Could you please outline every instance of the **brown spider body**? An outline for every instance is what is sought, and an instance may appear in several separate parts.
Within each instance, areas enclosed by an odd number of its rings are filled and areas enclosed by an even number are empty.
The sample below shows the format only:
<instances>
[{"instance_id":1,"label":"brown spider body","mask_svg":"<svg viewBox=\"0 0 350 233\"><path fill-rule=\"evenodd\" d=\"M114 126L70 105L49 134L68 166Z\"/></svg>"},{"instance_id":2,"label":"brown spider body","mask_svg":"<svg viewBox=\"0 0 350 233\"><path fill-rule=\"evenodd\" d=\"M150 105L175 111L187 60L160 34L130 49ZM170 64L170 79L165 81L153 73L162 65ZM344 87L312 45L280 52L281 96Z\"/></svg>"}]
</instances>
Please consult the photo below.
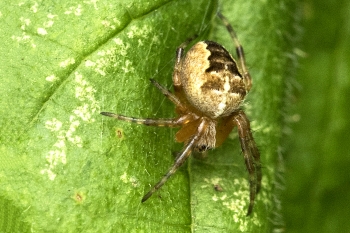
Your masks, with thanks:
<instances>
[{"instance_id":1,"label":"brown spider body","mask_svg":"<svg viewBox=\"0 0 350 233\"><path fill-rule=\"evenodd\" d=\"M146 200L168 180L186 160L193 151L203 152L221 145L235 126L237 128L242 150L249 175L250 199L247 215L252 212L256 195L259 191L261 186L261 174L260 155L251 132L249 121L240 107L251 86L251 78L245 64L243 48L239 43L235 33L225 17L218 12L218 16L222 19L235 43L237 56L240 64L240 68L227 50L217 43L210 41L202 41L195 44L183 57L184 49L189 41L185 42L177 49L175 66L173 76L174 94L151 78L151 82L170 100L175 104L178 117L170 119L145 119L129 117L103 111L101 114L121 120L142 124L156 126L182 127L176 134L176 142L184 142L184 148L179 152L174 164L170 168L163 178L143 197L142 202Z\"/></svg>"},{"instance_id":2,"label":"brown spider body","mask_svg":"<svg viewBox=\"0 0 350 233\"><path fill-rule=\"evenodd\" d=\"M238 109L247 92L241 75L237 68L236 63L228 51L216 42L208 41L203 41L196 44L189 50L180 65L179 79L180 83L176 85L178 86L182 85L188 101L196 108L207 116L213 119L229 115L233 112Z\"/></svg>"}]
</instances>

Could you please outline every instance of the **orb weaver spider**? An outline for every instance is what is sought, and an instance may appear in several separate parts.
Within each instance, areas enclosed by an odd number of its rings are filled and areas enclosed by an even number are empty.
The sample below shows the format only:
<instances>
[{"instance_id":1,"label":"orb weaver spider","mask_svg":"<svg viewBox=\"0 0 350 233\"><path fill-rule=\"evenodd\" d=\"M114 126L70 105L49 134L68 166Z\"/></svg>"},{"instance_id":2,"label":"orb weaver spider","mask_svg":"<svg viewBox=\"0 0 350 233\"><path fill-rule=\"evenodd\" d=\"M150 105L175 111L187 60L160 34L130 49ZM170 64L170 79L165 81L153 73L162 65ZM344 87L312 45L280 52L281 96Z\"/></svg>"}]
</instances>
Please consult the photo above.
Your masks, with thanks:
<instances>
[{"instance_id":1,"label":"orb weaver spider","mask_svg":"<svg viewBox=\"0 0 350 233\"><path fill-rule=\"evenodd\" d=\"M219 12L218 17L223 21L235 44L239 67L228 51L218 43L211 41L202 41L197 43L184 55L184 51L190 40L183 43L176 49L176 60L172 79L174 88L174 94L153 79L149 81L162 92L169 100L175 104L178 117L169 119L135 118L108 112L100 112L103 115L121 120L149 126L182 127L176 134L176 142L184 142L184 147L178 154L173 164L162 179L141 199L143 203L170 178L194 151L201 153L221 145L235 126L237 126L240 143L249 177L250 200L247 215L251 215L256 196L260 189L262 176L260 158L260 154L252 135L249 121L244 111L240 108L245 97L251 88L252 82L245 60L243 49L232 27L224 16Z\"/></svg>"}]
</instances>

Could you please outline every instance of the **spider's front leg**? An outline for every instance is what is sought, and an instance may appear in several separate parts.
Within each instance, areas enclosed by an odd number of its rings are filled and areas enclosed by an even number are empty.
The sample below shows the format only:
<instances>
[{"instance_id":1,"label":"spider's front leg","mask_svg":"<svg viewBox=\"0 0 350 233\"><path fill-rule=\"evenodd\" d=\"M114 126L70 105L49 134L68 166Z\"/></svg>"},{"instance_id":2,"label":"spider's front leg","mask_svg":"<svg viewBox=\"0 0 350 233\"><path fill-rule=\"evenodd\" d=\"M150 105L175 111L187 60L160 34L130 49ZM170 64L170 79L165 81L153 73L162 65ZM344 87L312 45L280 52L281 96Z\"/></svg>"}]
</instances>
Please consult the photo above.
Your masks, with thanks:
<instances>
[{"instance_id":1,"label":"spider's front leg","mask_svg":"<svg viewBox=\"0 0 350 233\"><path fill-rule=\"evenodd\" d=\"M174 174L178 169L186 160L190 155L197 143L203 135L206 130L208 125L207 121L204 120L199 124L197 132L188 142L184 147L177 157L174 163L169 169L162 179L156 184L155 184L149 192L142 198L142 202L144 202L155 192L164 185L164 184L170 177L170 176Z\"/></svg>"},{"instance_id":2,"label":"spider's front leg","mask_svg":"<svg viewBox=\"0 0 350 233\"><path fill-rule=\"evenodd\" d=\"M160 118L156 119L150 118L139 118L131 117L114 113L108 112L101 112L100 114L120 120L138 124L141 124L149 126L157 126L174 127L178 127L189 121L191 116L189 115L182 116L177 118ZM182 109L186 109L186 108L175 95L156 81L154 79L150 79L151 83L156 87L171 101L179 108Z\"/></svg>"},{"instance_id":3,"label":"spider's front leg","mask_svg":"<svg viewBox=\"0 0 350 233\"><path fill-rule=\"evenodd\" d=\"M169 90L160 84L155 80L154 79L150 79L151 83L161 91L164 96L165 96L176 105L176 107L180 108L181 109L186 109L186 108L176 96Z\"/></svg>"},{"instance_id":4,"label":"spider's front leg","mask_svg":"<svg viewBox=\"0 0 350 233\"><path fill-rule=\"evenodd\" d=\"M156 119L150 118L139 118L131 117L114 113L108 112L102 112L99 114L106 116L120 120L133 123L146 125L147 126L167 127L178 127L182 125L188 120L183 117L181 118L168 118L170 119L164 118L160 118Z\"/></svg>"},{"instance_id":5,"label":"spider's front leg","mask_svg":"<svg viewBox=\"0 0 350 233\"><path fill-rule=\"evenodd\" d=\"M177 91L176 89L181 87L180 74L181 66L181 62L185 49L189 43L195 39L198 35L194 35L193 37L189 38L178 47L176 51L176 60L173 75L173 82L175 90L176 91Z\"/></svg>"},{"instance_id":6,"label":"spider's front leg","mask_svg":"<svg viewBox=\"0 0 350 233\"><path fill-rule=\"evenodd\" d=\"M260 158L260 154L257 147L252 135L248 118L242 110L241 110L234 116L233 120L238 128L238 132L241 146L245 161L246 166L249 173L250 198L250 202L247 214L247 216L250 215L253 209L255 198L261 187L261 182L262 176Z\"/></svg>"}]
</instances>

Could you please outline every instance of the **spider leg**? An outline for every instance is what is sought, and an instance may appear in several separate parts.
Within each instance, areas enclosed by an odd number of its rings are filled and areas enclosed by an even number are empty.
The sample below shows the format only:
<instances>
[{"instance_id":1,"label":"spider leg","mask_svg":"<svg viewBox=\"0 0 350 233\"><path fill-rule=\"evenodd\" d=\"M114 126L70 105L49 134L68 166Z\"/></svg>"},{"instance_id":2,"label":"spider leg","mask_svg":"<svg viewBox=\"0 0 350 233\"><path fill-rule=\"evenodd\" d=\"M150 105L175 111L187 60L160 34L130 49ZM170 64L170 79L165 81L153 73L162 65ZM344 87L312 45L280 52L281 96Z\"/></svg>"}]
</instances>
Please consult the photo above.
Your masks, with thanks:
<instances>
[{"instance_id":1,"label":"spider leg","mask_svg":"<svg viewBox=\"0 0 350 233\"><path fill-rule=\"evenodd\" d=\"M181 64L181 60L183 56L184 52L185 49L190 42L195 39L198 35L194 35L193 37L189 38L178 47L176 51L176 60L173 75L173 83L175 88L181 86L180 76Z\"/></svg>"},{"instance_id":2,"label":"spider leg","mask_svg":"<svg viewBox=\"0 0 350 233\"><path fill-rule=\"evenodd\" d=\"M260 189L261 185L262 174L261 171L260 154L254 140L251 132L249 120L243 111L239 111L234 117L233 119L237 125L240 142L245 161L246 167L249 173L250 198L250 202L247 214L247 216L250 215L253 209L255 198Z\"/></svg>"},{"instance_id":3,"label":"spider leg","mask_svg":"<svg viewBox=\"0 0 350 233\"><path fill-rule=\"evenodd\" d=\"M196 135L193 136L185 146L176 158L175 162L174 163L169 169L162 179L152 187L152 189L142 198L141 202L145 202L147 199L151 197L153 193L163 186L166 181L170 178L170 176L174 174L178 169L186 160L190 155L196 145L196 144L205 131L207 127L207 123L204 119L199 126Z\"/></svg>"},{"instance_id":4,"label":"spider leg","mask_svg":"<svg viewBox=\"0 0 350 233\"><path fill-rule=\"evenodd\" d=\"M249 93L250 88L251 90L252 82L251 77L245 62L245 57L242 45L240 43L236 34L236 33L227 19L227 18L222 15L221 12L218 12L217 14L218 16L222 21L226 27L232 38L235 44L236 49L236 53L242 70L244 81L246 85L246 89Z\"/></svg>"},{"instance_id":5,"label":"spider leg","mask_svg":"<svg viewBox=\"0 0 350 233\"><path fill-rule=\"evenodd\" d=\"M160 118L156 119L148 118L140 118L130 117L113 113L109 112L101 112L100 114L120 120L138 124L142 124L148 126L174 127L178 127L186 123L190 120L191 115L186 115L182 117L178 118Z\"/></svg>"},{"instance_id":6,"label":"spider leg","mask_svg":"<svg viewBox=\"0 0 350 233\"><path fill-rule=\"evenodd\" d=\"M161 91L163 95L164 95L171 101L179 108L182 109L186 109L186 108L177 97L166 88L164 87L155 80L154 79L150 79L151 83Z\"/></svg>"}]
</instances>

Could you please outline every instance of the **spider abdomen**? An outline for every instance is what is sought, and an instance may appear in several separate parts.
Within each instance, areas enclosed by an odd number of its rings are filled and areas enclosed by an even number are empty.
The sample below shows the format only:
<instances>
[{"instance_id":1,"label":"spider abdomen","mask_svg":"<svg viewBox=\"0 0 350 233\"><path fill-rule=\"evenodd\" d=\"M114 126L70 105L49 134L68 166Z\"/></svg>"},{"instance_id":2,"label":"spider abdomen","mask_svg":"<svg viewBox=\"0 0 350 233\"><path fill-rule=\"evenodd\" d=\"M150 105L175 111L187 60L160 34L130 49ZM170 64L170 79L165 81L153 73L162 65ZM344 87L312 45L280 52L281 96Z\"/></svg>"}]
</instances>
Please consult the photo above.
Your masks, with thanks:
<instances>
[{"instance_id":1,"label":"spider abdomen","mask_svg":"<svg viewBox=\"0 0 350 233\"><path fill-rule=\"evenodd\" d=\"M246 94L246 88L241 75L234 60L227 50L217 43L210 41L203 41L195 44L187 53L181 65L181 69L180 80L187 98L191 105L206 115L214 119L219 117L226 116L238 109Z\"/></svg>"}]
</instances>

